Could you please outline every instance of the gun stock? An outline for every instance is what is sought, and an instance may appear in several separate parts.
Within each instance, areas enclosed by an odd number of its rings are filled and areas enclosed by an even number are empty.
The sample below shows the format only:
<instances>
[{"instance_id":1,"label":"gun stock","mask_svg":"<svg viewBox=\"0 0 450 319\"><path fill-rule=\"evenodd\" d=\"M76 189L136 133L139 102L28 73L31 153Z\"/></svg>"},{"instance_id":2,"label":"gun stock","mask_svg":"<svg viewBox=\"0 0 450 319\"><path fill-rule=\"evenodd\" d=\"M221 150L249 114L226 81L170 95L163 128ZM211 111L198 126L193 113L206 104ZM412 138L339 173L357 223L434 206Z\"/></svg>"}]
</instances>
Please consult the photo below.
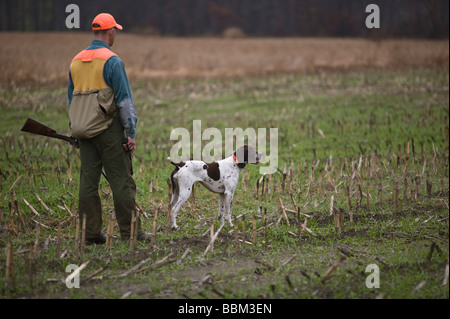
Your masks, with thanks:
<instances>
[{"instance_id":1,"label":"gun stock","mask_svg":"<svg viewBox=\"0 0 450 319\"><path fill-rule=\"evenodd\" d=\"M73 137L59 134L54 130L39 122L31 118L28 118L25 123L21 129L21 131L39 135L60 139L66 141L70 143L74 146L78 148L78 140Z\"/></svg>"}]
</instances>

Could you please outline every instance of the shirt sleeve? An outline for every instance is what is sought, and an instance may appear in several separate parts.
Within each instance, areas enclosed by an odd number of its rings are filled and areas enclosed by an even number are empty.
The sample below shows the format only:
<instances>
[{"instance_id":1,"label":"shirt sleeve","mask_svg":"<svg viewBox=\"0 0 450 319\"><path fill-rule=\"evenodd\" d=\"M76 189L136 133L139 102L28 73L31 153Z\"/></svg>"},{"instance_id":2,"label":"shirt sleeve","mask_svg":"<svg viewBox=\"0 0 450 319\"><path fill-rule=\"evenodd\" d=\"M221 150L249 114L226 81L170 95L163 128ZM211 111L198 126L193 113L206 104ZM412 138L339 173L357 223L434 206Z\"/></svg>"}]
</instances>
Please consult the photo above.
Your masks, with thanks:
<instances>
[{"instance_id":1,"label":"shirt sleeve","mask_svg":"<svg viewBox=\"0 0 450 319\"><path fill-rule=\"evenodd\" d=\"M69 73L68 88L68 106L70 109L70 106L72 99L73 94L74 86L71 75L71 71L69 69Z\"/></svg>"},{"instance_id":2,"label":"shirt sleeve","mask_svg":"<svg viewBox=\"0 0 450 319\"><path fill-rule=\"evenodd\" d=\"M71 76L71 72L69 68L68 90L68 107L70 110L70 105L72 100L74 87L73 81ZM71 129L71 123L69 118L69 129Z\"/></svg>"},{"instance_id":3,"label":"shirt sleeve","mask_svg":"<svg viewBox=\"0 0 450 319\"><path fill-rule=\"evenodd\" d=\"M113 56L106 63L104 70L104 78L107 85L111 87L114 91L116 104L119 109L119 116L122 124L128 137L135 137L136 131L137 117L129 83L127 75L125 71L125 67L123 62L119 57Z\"/></svg>"}]
</instances>

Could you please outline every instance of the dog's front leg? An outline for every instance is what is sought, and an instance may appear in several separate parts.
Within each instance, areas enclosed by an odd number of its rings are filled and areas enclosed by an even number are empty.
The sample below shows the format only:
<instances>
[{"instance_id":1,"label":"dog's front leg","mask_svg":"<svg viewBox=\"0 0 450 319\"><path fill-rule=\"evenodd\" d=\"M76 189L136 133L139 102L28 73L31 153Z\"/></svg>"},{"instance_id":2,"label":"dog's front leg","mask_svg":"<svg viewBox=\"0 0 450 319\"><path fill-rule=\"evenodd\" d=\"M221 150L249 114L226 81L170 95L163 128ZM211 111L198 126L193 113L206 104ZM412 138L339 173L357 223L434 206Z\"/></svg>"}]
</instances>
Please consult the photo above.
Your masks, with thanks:
<instances>
[{"instance_id":1,"label":"dog's front leg","mask_svg":"<svg viewBox=\"0 0 450 319\"><path fill-rule=\"evenodd\" d=\"M231 218L231 210L233 198L233 194L231 193L225 193L225 201L226 217L225 217L227 222L228 222L230 226L234 226L233 225Z\"/></svg>"},{"instance_id":2,"label":"dog's front leg","mask_svg":"<svg viewBox=\"0 0 450 319\"><path fill-rule=\"evenodd\" d=\"M220 194L219 201L219 209L218 220L219 220L223 223L224 216L226 207L226 195L224 194Z\"/></svg>"}]
</instances>

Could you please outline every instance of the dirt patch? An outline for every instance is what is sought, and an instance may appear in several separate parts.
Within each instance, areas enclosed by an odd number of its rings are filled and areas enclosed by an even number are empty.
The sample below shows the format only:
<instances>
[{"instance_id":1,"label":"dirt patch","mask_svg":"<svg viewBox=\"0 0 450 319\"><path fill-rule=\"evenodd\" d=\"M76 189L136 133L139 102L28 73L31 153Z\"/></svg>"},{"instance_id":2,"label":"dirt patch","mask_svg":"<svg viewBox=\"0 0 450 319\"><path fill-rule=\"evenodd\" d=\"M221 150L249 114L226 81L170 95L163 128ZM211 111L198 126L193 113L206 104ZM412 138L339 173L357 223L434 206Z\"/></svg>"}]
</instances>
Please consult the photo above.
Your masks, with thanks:
<instances>
[{"instance_id":1,"label":"dirt patch","mask_svg":"<svg viewBox=\"0 0 450 319\"><path fill-rule=\"evenodd\" d=\"M177 239L170 243L169 246L172 249L176 251L188 249L186 248L189 247L192 249L204 250L206 248L210 241L208 237L204 237L198 236L196 237L186 237L179 239Z\"/></svg>"},{"instance_id":2,"label":"dirt patch","mask_svg":"<svg viewBox=\"0 0 450 319\"><path fill-rule=\"evenodd\" d=\"M356 230L352 229L351 230L345 231L341 234L342 236L349 237L360 237L367 236L367 229L360 230Z\"/></svg>"}]
</instances>

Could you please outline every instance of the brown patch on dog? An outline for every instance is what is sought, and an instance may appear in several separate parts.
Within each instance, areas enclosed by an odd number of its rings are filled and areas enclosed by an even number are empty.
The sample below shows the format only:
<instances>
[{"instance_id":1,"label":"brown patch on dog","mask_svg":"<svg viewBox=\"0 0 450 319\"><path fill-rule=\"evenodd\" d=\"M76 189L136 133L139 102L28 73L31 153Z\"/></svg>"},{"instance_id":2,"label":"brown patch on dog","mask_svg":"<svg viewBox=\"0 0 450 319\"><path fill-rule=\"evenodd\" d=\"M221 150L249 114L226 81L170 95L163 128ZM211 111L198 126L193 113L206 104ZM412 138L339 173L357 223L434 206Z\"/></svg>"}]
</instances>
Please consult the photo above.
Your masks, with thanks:
<instances>
[{"instance_id":1,"label":"brown patch on dog","mask_svg":"<svg viewBox=\"0 0 450 319\"><path fill-rule=\"evenodd\" d=\"M220 175L219 164L215 162L211 163L207 163L207 175L212 179L215 181L217 181L220 179Z\"/></svg>"}]
</instances>

